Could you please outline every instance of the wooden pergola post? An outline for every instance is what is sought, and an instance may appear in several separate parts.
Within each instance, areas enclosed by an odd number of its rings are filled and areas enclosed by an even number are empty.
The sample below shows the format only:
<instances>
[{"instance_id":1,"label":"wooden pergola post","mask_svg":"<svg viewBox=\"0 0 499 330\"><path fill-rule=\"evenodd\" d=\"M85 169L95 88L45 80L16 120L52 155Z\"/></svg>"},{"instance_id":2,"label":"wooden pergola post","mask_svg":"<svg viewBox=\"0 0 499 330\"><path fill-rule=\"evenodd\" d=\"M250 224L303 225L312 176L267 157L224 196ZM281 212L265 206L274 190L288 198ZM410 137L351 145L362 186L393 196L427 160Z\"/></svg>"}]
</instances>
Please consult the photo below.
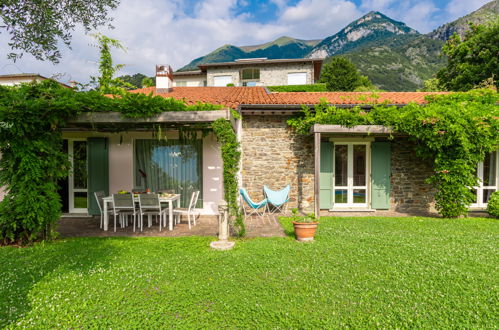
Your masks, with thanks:
<instances>
[{"instance_id":1,"label":"wooden pergola post","mask_svg":"<svg viewBox=\"0 0 499 330\"><path fill-rule=\"evenodd\" d=\"M319 200L320 192L320 161L321 157L320 153L321 145L321 133L317 132L314 132L314 211L317 219L320 219L320 198Z\"/></svg>"}]
</instances>

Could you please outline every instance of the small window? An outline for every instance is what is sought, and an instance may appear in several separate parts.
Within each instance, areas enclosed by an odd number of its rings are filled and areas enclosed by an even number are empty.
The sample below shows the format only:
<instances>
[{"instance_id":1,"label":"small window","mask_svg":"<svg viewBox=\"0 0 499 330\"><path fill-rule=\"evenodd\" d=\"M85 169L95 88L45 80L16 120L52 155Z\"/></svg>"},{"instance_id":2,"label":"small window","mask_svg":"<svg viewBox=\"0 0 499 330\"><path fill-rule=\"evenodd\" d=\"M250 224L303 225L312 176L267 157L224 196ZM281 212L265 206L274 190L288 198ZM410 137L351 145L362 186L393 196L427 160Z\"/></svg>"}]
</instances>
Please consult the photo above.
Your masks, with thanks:
<instances>
[{"instance_id":1,"label":"small window","mask_svg":"<svg viewBox=\"0 0 499 330\"><path fill-rule=\"evenodd\" d=\"M178 87L183 87L187 86L187 81L177 81L176 83L175 81L175 86Z\"/></svg>"},{"instance_id":2,"label":"small window","mask_svg":"<svg viewBox=\"0 0 499 330\"><path fill-rule=\"evenodd\" d=\"M256 85L256 81L247 81L249 82L244 82L241 84L245 87L255 87Z\"/></svg>"},{"instance_id":3,"label":"small window","mask_svg":"<svg viewBox=\"0 0 499 330\"><path fill-rule=\"evenodd\" d=\"M256 68L246 68L241 70L241 80L245 81L250 80L259 80L260 78L260 69Z\"/></svg>"}]
</instances>

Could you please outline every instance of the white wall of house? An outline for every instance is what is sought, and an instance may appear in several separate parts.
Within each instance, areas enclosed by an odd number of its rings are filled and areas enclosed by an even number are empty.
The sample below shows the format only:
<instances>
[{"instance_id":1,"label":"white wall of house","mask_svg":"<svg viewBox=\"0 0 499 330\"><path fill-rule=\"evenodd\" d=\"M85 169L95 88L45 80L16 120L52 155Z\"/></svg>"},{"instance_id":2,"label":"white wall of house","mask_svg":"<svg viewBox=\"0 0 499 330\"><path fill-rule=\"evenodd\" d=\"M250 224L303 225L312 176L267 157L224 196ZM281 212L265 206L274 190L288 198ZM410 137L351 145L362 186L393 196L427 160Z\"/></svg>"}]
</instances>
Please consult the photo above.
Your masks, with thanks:
<instances>
[{"instance_id":1,"label":"white wall of house","mask_svg":"<svg viewBox=\"0 0 499 330\"><path fill-rule=\"evenodd\" d=\"M110 193L115 193L121 190L131 191L134 187L134 139L153 139L152 132L134 132L112 133L88 132L65 132L62 137L67 138L109 137L109 189ZM202 157L203 185L203 208L201 213L207 215L218 214L218 204L223 198L223 164L221 156L220 146L213 134L210 134L203 138L203 153ZM174 131L167 133L167 137L173 139L178 138L178 133Z\"/></svg>"},{"instance_id":2,"label":"white wall of house","mask_svg":"<svg viewBox=\"0 0 499 330\"><path fill-rule=\"evenodd\" d=\"M36 81L42 81L43 79L31 77L10 77L8 78L4 77L0 77L0 85L12 86L23 83L29 83L35 80Z\"/></svg>"},{"instance_id":3,"label":"white wall of house","mask_svg":"<svg viewBox=\"0 0 499 330\"><path fill-rule=\"evenodd\" d=\"M300 73L305 74L306 78L304 84L314 84L313 75L314 70L312 63L281 63L279 64L274 64L247 66L237 66L235 65L230 67L214 68L209 67L207 70L207 86L216 86L215 83L216 77L230 76L234 85L237 86L242 86L243 81L240 78L240 70L243 68L260 68L260 79L256 82L256 86L267 86L288 85L288 73Z\"/></svg>"},{"instance_id":4,"label":"white wall of house","mask_svg":"<svg viewBox=\"0 0 499 330\"><path fill-rule=\"evenodd\" d=\"M183 86L190 87L201 87L205 86L206 76L202 75L204 76L175 76L173 82L173 86L176 87L185 87Z\"/></svg>"}]
</instances>

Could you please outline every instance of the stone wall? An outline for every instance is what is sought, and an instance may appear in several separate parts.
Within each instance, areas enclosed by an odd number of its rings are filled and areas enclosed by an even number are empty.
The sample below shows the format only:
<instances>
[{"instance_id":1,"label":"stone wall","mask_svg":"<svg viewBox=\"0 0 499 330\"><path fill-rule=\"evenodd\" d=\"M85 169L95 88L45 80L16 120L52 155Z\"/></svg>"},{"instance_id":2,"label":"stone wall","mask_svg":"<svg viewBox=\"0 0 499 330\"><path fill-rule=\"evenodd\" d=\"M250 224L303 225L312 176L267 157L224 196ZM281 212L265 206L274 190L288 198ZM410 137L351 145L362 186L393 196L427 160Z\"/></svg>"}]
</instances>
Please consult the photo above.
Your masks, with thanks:
<instances>
[{"instance_id":1,"label":"stone wall","mask_svg":"<svg viewBox=\"0 0 499 330\"><path fill-rule=\"evenodd\" d=\"M281 189L289 183L291 187L291 196L290 208L298 207L308 212L313 212L314 186L314 168L313 137L298 135L287 126L286 121L289 117L283 116L256 116L251 115L243 117L242 150L242 182L252 199L260 201L263 197L263 186L266 185L275 190Z\"/></svg>"},{"instance_id":2,"label":"stone wall","mask_svg":"<svg viewBox=\"0 0 499 330\"><path fill-rule=\"evenodd\" d=\"M421 159L416 156L414 143L401 138L392 142L391 181L391 209L398 212L421 213L434 212L434 191L431 185L424 183L425 179L432 175L432 167L430 163Z\"/></svg>"},{"instance_id":3,"label":"stone wall","mask_svg":"<svg viewBox=\"0 0 499 330\"><path fill-rule=\"evenodd\" d=\"M290 208L297 207L306 212L313 212L314 206L314 166L313 135L303 136L295 133L286 125L287 116L279 116L245 115L243 119L242 146L242 181L249 194L256 202L263 198L263 185L267 185L272 189L280 189L287 184L291 184L291 199ZM434 212L433 191L430 186L423 181L432 174L431 165L416 157L413 143L404 138L400 138L392 141L390 211L408 213L423 213Z\"/></svg>"}]
</instances>

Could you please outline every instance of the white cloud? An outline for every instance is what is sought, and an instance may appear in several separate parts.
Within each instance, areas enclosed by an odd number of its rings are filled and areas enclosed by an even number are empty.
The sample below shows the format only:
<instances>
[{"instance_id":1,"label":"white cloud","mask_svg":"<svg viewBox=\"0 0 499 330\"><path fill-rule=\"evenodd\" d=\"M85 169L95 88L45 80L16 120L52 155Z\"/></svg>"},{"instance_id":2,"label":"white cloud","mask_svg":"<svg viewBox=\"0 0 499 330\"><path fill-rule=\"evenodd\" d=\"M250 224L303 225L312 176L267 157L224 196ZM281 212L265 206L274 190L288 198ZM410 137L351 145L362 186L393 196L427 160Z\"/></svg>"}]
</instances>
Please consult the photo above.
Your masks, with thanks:
<instances>
[{"instance_id":1,"label":"white cloud","mask_svg":"<svg viewBox=\"0 0 499 330\"><path fill-rule=\"evenodd\" d=\"M449 20L454 20L458 18L468 14L471 12L476 10L490 1L491 0L451 0L446 7L445 10L447 12Z\"/></svg>"},{"instance_id":2,"label":"white cloud","mask_svg":"<svg viewBox=\"0 0 499 330\"><path fill-rule=\"evenodd\" d=\"M359 8L350 0L302 0L291 6L287 0L269 0L279 8L276 20L266 23L258 23L251 20L249 13L235 15L236 9L247 0L202 0L192 8L188 8L190 1L174 0L123 0L118 9L112 13L115 29L100 31L120 41L128 48L128 52L113 51L114 62L126 64L123 74L144 73L153 76L155 64L170 64L176 69L224 44L245 45L264 43L283 35L304 39L316 39L332 35L351 22L370 10L378 10L395 19L403 21L423 32L429 31L438 24L434 19L437 9L431 0L418 1L414 0L364 0ZM79 30L74 33L71 50L63 48L63 57L60 64L54 66L50 63L37 61L28 55L13 65L4 55L0 55L0 73L38 72L44 75L50 76L55 73L63 73L65 82L71 79L87 82L89 75L97 75L98 50L90 45L96 42ZM460 15L478 8L485 0L452 0L448 7L438 14L442 16ZM8 53L8 35L0 33L0 54Z\"/></svg>"},{"instance_id":3,"label":"white cloud","mask_svg":"<svg viewBox=\"0 0 499 330\"><path fill-rule=\"evenodd\" d=\"M279 26L285 26L288 35L298 38L305 39L320 39L335 33L348 24L359 17L360 13L352 2L340 0L302 0L295 5L284 9L278 23Z\"/></svg>"}]
</instances>

